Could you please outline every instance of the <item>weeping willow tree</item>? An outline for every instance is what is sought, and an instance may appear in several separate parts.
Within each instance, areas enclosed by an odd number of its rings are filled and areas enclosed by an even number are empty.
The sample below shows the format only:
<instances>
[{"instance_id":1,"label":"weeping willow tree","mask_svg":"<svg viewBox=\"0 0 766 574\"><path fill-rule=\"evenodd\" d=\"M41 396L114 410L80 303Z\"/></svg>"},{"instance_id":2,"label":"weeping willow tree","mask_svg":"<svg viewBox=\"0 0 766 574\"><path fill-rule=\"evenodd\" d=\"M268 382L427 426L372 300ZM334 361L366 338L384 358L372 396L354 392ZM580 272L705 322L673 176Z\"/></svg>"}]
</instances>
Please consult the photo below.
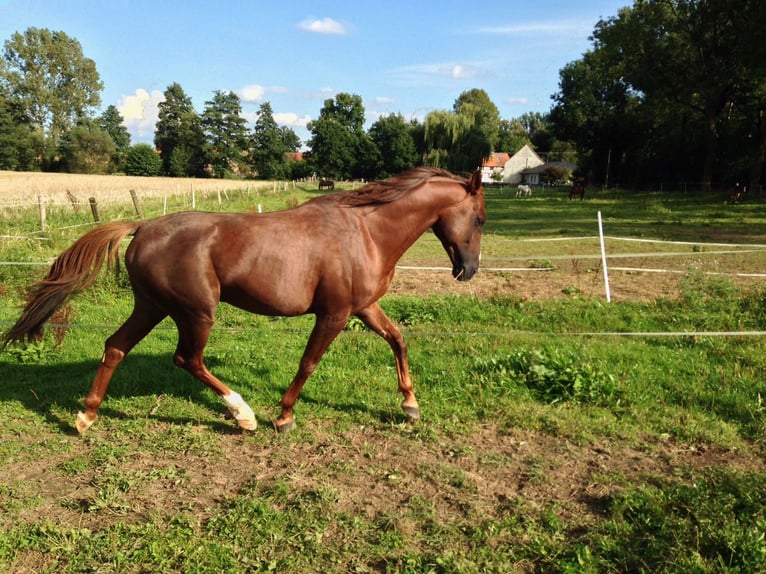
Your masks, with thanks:
<instances>
[{"instance_id":1,"label":"weeping willow tree","mask_svg":"<svg viewBox=\"0 0 766 574\"><path fill-rule=\"evenodd\" d=\"M444 168L456 172L472 171L480 167L483 161L492 151L499 134L499 112L484 90L471 90L462 94L456 101L452 111L440 110L429 113L425 121L426 164Z\"/></svg>"}]
</instances>

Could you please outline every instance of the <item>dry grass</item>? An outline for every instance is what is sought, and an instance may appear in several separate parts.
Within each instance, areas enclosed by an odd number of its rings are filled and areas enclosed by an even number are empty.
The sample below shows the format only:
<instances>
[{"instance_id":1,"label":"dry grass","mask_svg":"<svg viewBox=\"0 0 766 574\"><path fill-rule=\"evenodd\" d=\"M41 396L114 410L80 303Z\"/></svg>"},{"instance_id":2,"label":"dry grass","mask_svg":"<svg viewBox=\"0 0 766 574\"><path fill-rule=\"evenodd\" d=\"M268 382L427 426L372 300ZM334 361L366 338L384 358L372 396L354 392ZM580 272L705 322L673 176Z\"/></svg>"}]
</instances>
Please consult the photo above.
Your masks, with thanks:
<instances>
[{"instance_id":1,"label":"dry grass","mask_svg":"<svg viewBox=\"0 0 766 574\"><path fill-rule=\"evenodd\" d=\"M196 192L204 193L220 191L270 189L274 187L274 182L263 182L232 180L128 176L116 175L92 175L53 173L0 171L0 205L26 205L37 202L39 197L43 197L50 204L66 204L70 201L68 193L80 199L95 197L101 203L116 201L129 201L129 190L134 190L144 196L163 196Z\"/></svg>"}]
</instances>

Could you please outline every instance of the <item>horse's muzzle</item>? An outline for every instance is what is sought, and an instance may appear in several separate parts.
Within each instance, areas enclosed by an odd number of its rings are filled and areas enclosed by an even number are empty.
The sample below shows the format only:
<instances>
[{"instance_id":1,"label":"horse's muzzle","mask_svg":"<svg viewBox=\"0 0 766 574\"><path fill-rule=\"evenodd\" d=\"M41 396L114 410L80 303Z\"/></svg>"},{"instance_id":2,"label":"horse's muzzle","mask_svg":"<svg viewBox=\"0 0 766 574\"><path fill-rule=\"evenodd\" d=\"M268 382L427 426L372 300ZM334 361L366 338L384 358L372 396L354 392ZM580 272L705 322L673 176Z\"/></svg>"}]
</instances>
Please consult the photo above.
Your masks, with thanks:
<instances>
[{"instance_id":1,"label":"horse's muzzle","mask_svg":"<svg viewBox=\"0 0 766 574\"><path fill-rule=\"evenodd\" d=\"M472 265L468 266L453 267L452 273L454 278L459 281L468 281L477 273L478 267L476 266Z\"/></svg>"}]
</instances>

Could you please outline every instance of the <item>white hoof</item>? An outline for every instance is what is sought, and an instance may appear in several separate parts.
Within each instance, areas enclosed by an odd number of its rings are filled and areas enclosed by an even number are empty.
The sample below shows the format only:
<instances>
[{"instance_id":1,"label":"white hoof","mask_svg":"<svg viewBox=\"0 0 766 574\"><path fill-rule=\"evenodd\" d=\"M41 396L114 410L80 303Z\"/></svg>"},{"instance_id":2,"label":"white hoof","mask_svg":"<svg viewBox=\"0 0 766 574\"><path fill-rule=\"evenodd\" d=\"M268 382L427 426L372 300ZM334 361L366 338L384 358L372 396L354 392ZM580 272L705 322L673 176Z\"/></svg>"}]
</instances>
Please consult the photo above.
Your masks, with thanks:
<instances>
[{"instance_id":1,"label":"white hoof","mask_svg":"<svg viewBox=\"0 0 766 574\"><path fill-rule=\"evenodd\" d=\"M75 421L75 426L78 433L82 434L88 430L91 426L95 420L95 417L91 419L83 412L81 411L77 413Z\"/></svg>"},{"instance_id":2,"label":"white hoof","mask_svg":"<svg viewBox=\"0 0 766 574\"><path fill-rule=\"evenodd\" d=\"M236 392L232 392L227 396L223 396L223 399L233 417L237 420L239 426L246 430L255 430L257 427L257 423L252 409L245 403L240 395Z\"/></svg>"}]
</instances>

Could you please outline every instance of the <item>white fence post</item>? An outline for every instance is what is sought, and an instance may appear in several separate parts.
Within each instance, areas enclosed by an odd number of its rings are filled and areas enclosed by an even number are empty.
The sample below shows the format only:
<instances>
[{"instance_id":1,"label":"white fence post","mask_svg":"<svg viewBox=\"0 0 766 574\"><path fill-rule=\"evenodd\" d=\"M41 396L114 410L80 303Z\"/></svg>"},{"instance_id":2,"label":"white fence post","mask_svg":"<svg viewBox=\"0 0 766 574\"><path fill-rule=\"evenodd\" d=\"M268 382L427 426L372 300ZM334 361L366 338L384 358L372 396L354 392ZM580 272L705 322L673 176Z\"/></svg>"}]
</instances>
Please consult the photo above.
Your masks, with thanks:
<instances>
[{"instance_id":1,"label":"white fence post","mask_svg":"<svg viewBox=\"0 0 766 574\"><path fill-rule=\"evenodd\" d=\"M598 222L599 232L601 251L602 263L605 287L606 296L607 302L611 301L608 273L603 230L602 221L601 211L599 209L598 214Z\"/></svg>"}]
</instances>

